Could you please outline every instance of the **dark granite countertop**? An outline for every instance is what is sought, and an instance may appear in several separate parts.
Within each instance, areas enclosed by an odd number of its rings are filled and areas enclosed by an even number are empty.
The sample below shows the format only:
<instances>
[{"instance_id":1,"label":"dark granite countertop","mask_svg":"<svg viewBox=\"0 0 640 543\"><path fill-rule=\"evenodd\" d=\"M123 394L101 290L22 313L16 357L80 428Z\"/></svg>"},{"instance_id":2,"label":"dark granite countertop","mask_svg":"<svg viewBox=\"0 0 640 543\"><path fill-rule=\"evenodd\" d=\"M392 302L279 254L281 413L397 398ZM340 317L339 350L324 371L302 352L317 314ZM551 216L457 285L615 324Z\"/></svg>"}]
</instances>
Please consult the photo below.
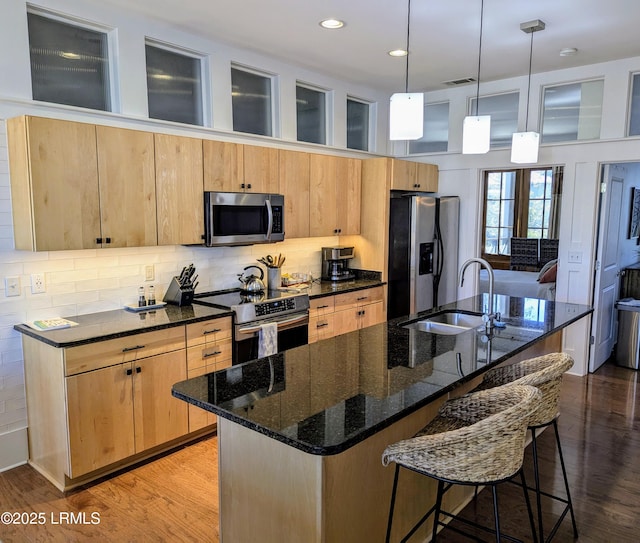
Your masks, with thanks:
<instances>
[{"instance_id":1,"label":"dark granite countertop","mask_svg":"<svg viewBox=\"0 0 640 543\"><path fill-rule=\"evenodd\" d=\"M471 329L457 335L438 335L403 327L403 323L445 309L478 312L486 300L484 296L475 296L422 314L395 320L283 352L276 355L177 383L172 387L172 394L176 397L308 453L322 455L340 453L452 390L494 365L506 360L544 338L591 313L592 308L582 305L496 295L494 308L502 314L506 328L495 328L489 338L482 330Z\"/></svg>"},{"instance_id":2,"label":"dark granite countertop","mask_svg":"<svg viewBox=\"0 0 640 543\"><path fill-rule=\"evenodd\" d=\"M341 281L336 282L326 281L313 282L309 289L307 289L310 298L318 298L371 288L386 284L378 278L374 277L365 277L351 280Z\"/></svg>"},{"instance_id":3,"label":"dark granite countertop","mask_svg":"<svg viewBox=\"0 0 640 543\"><path fill-rule=\"evenodd\" d=\"M197 305L179 306L169 304L160 309L136 312L123 309L66 317L67 319L78 323L78 326L40 332L31 328L25 324L14 325L15 330L55 347L62 348L70 347L177 326L224 316L232 315L231 311Z\"/></svg>"}]
</instances>

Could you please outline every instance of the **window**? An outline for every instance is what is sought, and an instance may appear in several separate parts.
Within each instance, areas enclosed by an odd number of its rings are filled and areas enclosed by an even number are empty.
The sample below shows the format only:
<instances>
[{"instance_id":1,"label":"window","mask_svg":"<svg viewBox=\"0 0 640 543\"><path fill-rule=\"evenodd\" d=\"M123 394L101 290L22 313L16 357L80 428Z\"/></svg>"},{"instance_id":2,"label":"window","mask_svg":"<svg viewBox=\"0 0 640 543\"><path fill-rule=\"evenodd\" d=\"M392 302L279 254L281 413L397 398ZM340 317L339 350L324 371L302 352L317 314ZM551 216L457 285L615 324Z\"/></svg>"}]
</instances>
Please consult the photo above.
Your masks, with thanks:
<instances>
[{"instance_id":1,"label":"window","mask_svg":"<svg viewBox=\"0 0 640 543\"><path fill-rule=\"evenodd\" d=\"M369 137L370 115L371 104L363 101L347 97L347 148L365 151L369 151Z\"/></svg>"},{"instance_id":2,"label":"window","mask_svg":"<svg viewBox=\"0 0 640 543\"><path fill-rule=\"evenodd\" d=\"M585 82L546 87L543 94L543 113L541 139L542 143L596 139L600 137L603 91L603 80Z\"/></svg>"},{"instance_id":3,"label":"window","mask_svg":"<svg viewBox=\"0 0 640 543\"><path fill-rule=\"evenodd\" d=\"M424 111L424 134L422 138L415 140L409 142L409 154L436 152L446 152L448 148L449 108L449 102L433 104L425 104Z\"/></svg>"},{"instance_id":4,"label":"window","mask_svg":"<svg viewBox=\"0 0 640 543\"><path fill-rule=\"evenodd\" d=\"M28 26L32 88L32 98L36 100L106 111L111 111L110 75L109 70L108 38L105 32L79 26L33 12L28 12Z\"/></svg>"},{"instance_id":5,"label":"window","mask_svg":"<svg viewBox=\"0 0 640 543\"><path fill-rule=\"evenodd\" d=\"M297 140L313 143L323 144L327 144L327 96L326 92L299 84L296 87L297 134Z\"/></svg>"},{"instance_id":6,"label":"window","mask_svg":"<svg viewBox=\"0 0 640 543\"><path fill-rule=\"evenodd\" d=\"M159 119L196 125L203 125L204 121L203 116L202 57L196 57L147 42L145 47L146 55L147 86L149 118Z\"/></svg>"},{"instance_id":7,"label":"window","mask_svg":"<svg viewBox=\"0 0 640 543\"><path fill-rule=\"evenodd\" d=\"M562 185L562 167L555 168L539 168L485 172L485 188L483 246L483 255L494 262L500 262L500 258L490 257L508 257L510 253L510 237L539 238L558 238L560 211L560 201Z\"/></svg>"},{"instance_id":8,"label":"window","mask_svg":"<svg viewBox=\"0 0 640 543\"><path fill-rule=\"evenodd\" d=\"M491 115L491 124L490 147L495 148L510 147L512 143L512 139L513 133L518 131L519 92L508 93L490 96L480 97L478 109L476 111L476 99L474 96L470 101L470 106L469 115Z\"/></svg>"},{"instance_id":9,"label":"window","mask_svg":"<svg viewBox=\"0 0 640 543\"><path fill-rule=\"evenodd\" d=\"M631 98L628 134L630 136L640 135L640 74L637 73L632 75L632 81Z\"/></svg>"},{"instance_id":10,"label":"window","mask_svg":"<svg viewBox=\"0 0 640 543\"><path fill-rule=\"evenodd\" d=\"M266 75L233 66L231 70L233 130L243 132L269 136L273 136L273 117L272 92L273 80L271 76Z\"/></svg>"}]
</instances>

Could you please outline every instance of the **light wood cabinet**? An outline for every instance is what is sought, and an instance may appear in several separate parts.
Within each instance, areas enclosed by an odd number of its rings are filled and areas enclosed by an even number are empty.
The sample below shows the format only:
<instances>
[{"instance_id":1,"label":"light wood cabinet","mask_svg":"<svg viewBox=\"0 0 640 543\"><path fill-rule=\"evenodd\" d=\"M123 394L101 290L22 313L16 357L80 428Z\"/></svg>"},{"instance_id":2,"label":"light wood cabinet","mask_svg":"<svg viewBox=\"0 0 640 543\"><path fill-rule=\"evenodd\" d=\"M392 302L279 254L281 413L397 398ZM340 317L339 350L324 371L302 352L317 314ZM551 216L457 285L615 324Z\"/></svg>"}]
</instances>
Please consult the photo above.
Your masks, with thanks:
<instances>
[{"instance_id":1,"label":"light wood cabinet","mask_svg":"<svg viewBox=\"0 0 640 543\"><path fill-rule=\"evenodd\" d=\"M186 326L187 348L187 374L188 378L196 377L232 366L232 322L230 316L217 319L191 324ZM193 405L188 405L189 421L189 431L191 432L216 424L216 415Z\"/></svg>"},{"instance_id":2,"label":"light wood cabinet","mask_svg":"<svg viewBox=\"0 0 640 543\"><path fill-rule=\"evenodd\" d=\"M436 192L438 189L438 170L437 166L430 164L394 159L386 159L390 161L391 189L396 190L402 190L430 192Z\"/></svg>"},{"instance_id":3,"label":"light wood cabinet","mask_svg":"<svg viewBox=\"0 0 640 543\"><path fill-rule=\"evenodd\" d=\"M159 245L186 244L202 244L204 224L203 187L203 155L202 140L193 138L162 134L155 134L155 157L156 201Z\"/></svg>"},{"instance_id":4,"label":"light wood cabinet","mask_svg":"<svg viewBox=\"0 0 640 543\"><path fill-rule=\"evenodd\" d=\"M61 490L67 490L211 431L210 424L189 428L189 405L171 395L172 384L187 378L187 349L205 350L210 346L228 345L222 356L214 357L216 369L231 363L231 318L226 317L66 348L57 348L28 336L23 336L26 398L29 417L29 463ZM207 371L207 364L194 364L191 372Z\"/></svg>"},{"instance_id":5,"label":"light wood cabinet","mask_svg":"<svg viewBox=\"0 0 640 543\"><path fill-rule=\"evenodd\" d=\"M16 248L31 250L54 250L105 247L133 247L157 245L156 206L153 134L130 130L36 117L20 117L7 121L11 168L12 194Z\"/></svg>"},{"instance_id":6,"label":"light wood cabinet","mask_svg":"<svg viewBox=\"0 0 640 543\"><path fill-rule=\"evenodd\" d=\"M244 181L243 145L234 143L210 140L203 140L203 159L204 191L232 192L240 192L242 184Z\"/></svg>"},{"instance_id":7,"label":"light wood cabinet","mask_svg":"<svg viewBox=\"0 0 640 543\"><path fill-rule=\"evenodd\" d=\"M357 235L360 231L361 164L362 160L328 155L310 154L310 236Z\"/></svg>"},{"instance_id":8,"label":"light wood cabinet","mask_svg":"<svg viewBox=\"0 0 640 543\"><path fill-rule=\"evenodd\" d=\"M248 145L244 145L244 187L240 187L246 192L269 193L279 193L280 189L279 184L279 150L275 148Z\"/></svg>"},{"instance_id":9,"label":"light wood cabinet","mask_svg":"<svg viewBox=\"0 0 640 543\"><path fill-rule=\"evenodd\" d=\"M310 300L309 333L309 343L315 342L383 322L387 316L384 304L384 291L382 286L330 296Z\"/></svg>"},{"instance_id":10,"label":"light wood cabinet","mask_svg":"<svg viewBox=\"0 0 640 543\"><path fill-rule=\"evenodd\" d=\"M96 126L98 170L100 202L101 232L98 245L104 247L137 247L157 245L157 236L154 143L153 133L101 126Z\"/></svg>"},{"instance_id":11,"label":"light wood cabinet","mask_svg":"<svg viewBox=\"0 0 640 543\"><path fill-rule=\"evenodd\" d=\"M309 237L310 229L309 207L310 197L309 172L309 154L303 152L279 150L280 191L285 197L285 233L287 238L300 238Z\"/></svg>"},{"instance_id":12,"label":"light wood cabinet","mask_svg":"<svg viewBox=\"0 0 640 543\"><path fill-rule=\"evenodd\" d=\"M16 249L38 251L96 248L96 239L101 238L98 176L96 145L95 125L35 117L24 116L7 120L7 129L15 243Z\"/></svg>"}]
</instances>

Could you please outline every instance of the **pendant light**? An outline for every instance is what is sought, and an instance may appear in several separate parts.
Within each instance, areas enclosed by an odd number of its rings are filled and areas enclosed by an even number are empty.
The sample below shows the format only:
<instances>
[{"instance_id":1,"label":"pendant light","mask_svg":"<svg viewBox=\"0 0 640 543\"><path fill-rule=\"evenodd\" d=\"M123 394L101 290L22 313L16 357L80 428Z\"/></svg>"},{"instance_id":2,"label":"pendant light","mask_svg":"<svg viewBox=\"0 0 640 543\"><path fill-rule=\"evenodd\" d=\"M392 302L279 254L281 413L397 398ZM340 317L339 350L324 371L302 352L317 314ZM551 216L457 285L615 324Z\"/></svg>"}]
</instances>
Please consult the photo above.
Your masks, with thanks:
<instances>
[{"instance_id":1,"label":"pendant light","mask_svg":"<svg viewBox=\"0 0 640 543\"><path fill-rule=\"evenodd\" d=\"M530 43L530 51L528 81L525 123L525 131L513 133L512 139L511 162L520 164L531 163L536 163L538 160L539 144L540 136L538 132L528 131L529 108L532 66L533 38L534 33L545 29L545 23L539 19L520 24L521 31L531 34Z\"/></svg>"},{"instance_id":2,"label":"pendant light","mask_svg":"<svg viewBox=\"0 0 640 543\"><path fill-rule=\"evenodd\" d=\"M390 131L390 140L416 140L423 136L424 93L408 93L409 81L409 50L410 28L411 0L408 0L407 21L406 58L405 89L405 93L394 93L390 98L390 115L389 119Z\"/></svg>"},{"instance_id":3,"label":"pendant light","mask_svg":"<svg viewBox=\"0 0 640 543\"><path fill-rule=\"evenodd\" d=\"M463 131L462 154L484 154L488 152L490 147L490 125L491 119L489 115L478 115L479 105L479 94L481 63L482 40L483 32L483 22L484 0L481 0L480 29L478 61L477 90L475 108L476 116L466 116L463 123Z\"/></svg>"}]
</instances>

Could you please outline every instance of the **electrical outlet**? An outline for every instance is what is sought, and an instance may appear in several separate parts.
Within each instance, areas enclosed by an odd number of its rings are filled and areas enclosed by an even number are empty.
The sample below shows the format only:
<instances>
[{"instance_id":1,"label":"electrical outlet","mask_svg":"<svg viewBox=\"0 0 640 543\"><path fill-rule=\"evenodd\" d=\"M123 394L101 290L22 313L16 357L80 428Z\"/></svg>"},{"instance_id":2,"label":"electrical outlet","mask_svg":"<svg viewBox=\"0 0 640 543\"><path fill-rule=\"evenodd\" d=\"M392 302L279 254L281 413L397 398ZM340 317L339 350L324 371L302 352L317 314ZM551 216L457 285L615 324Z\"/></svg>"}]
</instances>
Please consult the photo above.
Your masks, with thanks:
<instances>
[{"instance_id":1,"label":"electrical outlet","mask_svg":"<svg viewBox=\"0 0 640 543\"><path fill-rule=\"evenodd\" d=\"M145 268L145 281L153 281L155 277L154 269L154 265L146 265Z\"/></svg>"},{"instance_id":2,"label":"electrical outlet","mask_svg":"<svg viewBox=\"0 0 640 543\"><path fill-rule=\"evenodd\" d=\"M45 285L44 274L42 273L32 273L31 276L31 290L32 294L43 293L46 291Z\"/></svg>"},{"instance_id":3,"label":"electrical outlet","mask_svg":"<svg viewBox=\"0 0 640 543\"><path fill-rule=\"evenodd\" d=\"M16 276L14 277L5 277L5 294L7 297L16 296L20 296L21 292L20 278Z\"/></svg>"}]
</instances>

